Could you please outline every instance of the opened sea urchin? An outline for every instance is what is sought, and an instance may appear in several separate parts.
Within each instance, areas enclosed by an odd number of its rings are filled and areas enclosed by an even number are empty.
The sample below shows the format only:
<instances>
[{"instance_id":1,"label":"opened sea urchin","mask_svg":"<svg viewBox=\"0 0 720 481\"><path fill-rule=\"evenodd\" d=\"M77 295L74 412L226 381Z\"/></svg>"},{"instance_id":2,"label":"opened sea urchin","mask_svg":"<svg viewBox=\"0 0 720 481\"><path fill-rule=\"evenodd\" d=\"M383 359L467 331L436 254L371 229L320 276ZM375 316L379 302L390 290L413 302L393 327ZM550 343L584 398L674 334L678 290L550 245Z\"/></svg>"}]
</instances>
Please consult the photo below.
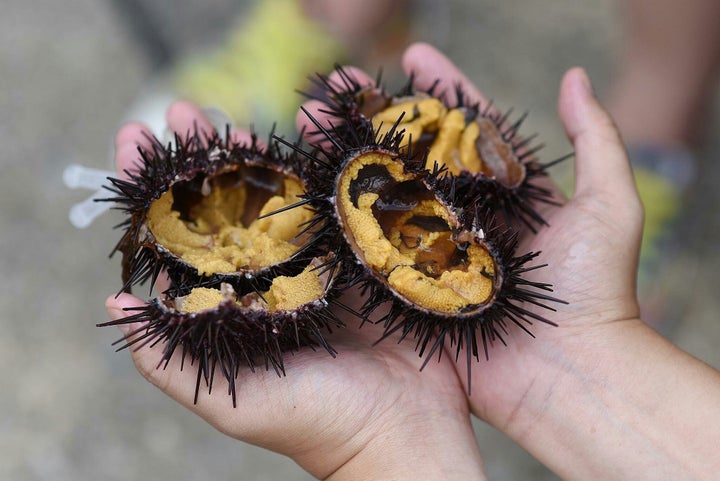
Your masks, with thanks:
<instances>
[{"instance_id":1,"label":"opened sea urchin","mask_svg":"<svg viewBox=\"0 0 720 481\"><path fill-rule=\"evenodd\" d=\"M342 325L328 307L333 298L337 270L325 266L338 266L333 254L319 251L304 231L303 224L312 218L312 212L302 207L285 209L296 205L304 190L303 182L296 173L299 167L293 157L281 155L273 143L266 149L260 149L255 139L247 146L196 132L183 139L177 137L174 146L164 147L155 138L151 151L141 151L142 164L137 171L125 172L129 179L112 179L113 201L128 214L122 226L125 231L116 249L123 253L123 290L129 291L134 284L149 280L153 285L161 275L167 279L167 288L162 295L123 319L103 324L112 325L142 322L141 327L127 335L123 347L163 344L163 360L166 364L176 351L198 365L196 398L202 379L211 390L215 369L219 368L228 382L228 390L235 400L235 377L242 366L272 368L280 374L284 373L282 352L318 346L335 355L322 334Z\"/></svg>"},{"instance_id":2,"label":"opened sea urchin","mask_svg":"<svg viewBox=\"0 0 720 481\"><path fill-rule=\"evenodd\" d=\"M502 342L508 320L529 333L527 326L535 321L554 325L550 320L523 307L525 301L548 310L554 310L547 302L561 302L549 294L552 290L549 284L527 280L523 275L542 266L529 266L539 253L517 254L517 234L498 227L485 206L459 208L464 204L445 167L426 168L425 156L414 156L412 145L399 130L403 115L384 133L376 133L372 124L348 136L346 125L326 129L314 117L309 116L324 139L310 153L294 147L308 159L309 166L306 170L308 191L304 196L316 213L314 224L320 225L330 248L343 260L344 278L362 285L366 296L361 313L366 318L384 303L390 306L379 320L385 327L384 339L399 330L401 338L416 338L416 349L429 360L435 352L439 355L446 340L456 346L456 356L465 348L468 364L479 357L479 343L487 356L487 345L497 339Z\"/></svg>"},{"instance_id":3,"label":"opened sea urchin","mask_svg":"<svg viewBox=\"0 0 720 481\"><path fill-rule=\"evenodd\" d=\"M140 324L120 342L123 348L162 344L161 367L177 353L197 366L196 399L203 382L211 389L216 371L222 374L235 403L236 377L242 367L272 369L284 375L283 353L309 347L337 354L326 339L330 331L343 325L334 312L335 308L385 326L381 340L397 333L400 340L412 338L424 365L450 345L457 359L464 350L470 378L470 363L496 341L503 342L510 323L531 334L528 326L536 322L555 324L541 313L564 301L553 297L551 284L527 279L527 272L544 267L535 263L538 252L518 253L518 227L534 230L544 222L536 203L554 203L552 193L538 182L550 165L537 162L531 137L518 137L523 117L513 123L490 107L467 102L459 88L452 106L439 94L415 91L411 81L396 95L388 95L379 83L364 87L338 67L339 84L318 76L330 127L307 114L317 128L308 147L278 139L261 149L255 139L244 145L196 131L166 147L154 138L150 150L140 150L141 165L121 179L111 179L112 200L127 215L116 251L123 254L123 289L128 292L138 283L163 284L163 294L141 307L130 309L127 317L101 325ZM363 299L357 312L336 300L340 293L359 284ZM291 148L282 152L279 143Z\"/></svg>"},{"instance_id":4,"label":"opened sea urchin","mask_svg":"<svg viewBox=\"0 0 720 481\"><path fill-rule=\"evenodd\" d=\"M548 168L567 157L543 164L534 157L543 145L532 145L534 136L523 137L518 133L526 115L510 122L512 110L502 115L489 103L482 108L479 103L469 102L459 86L455 93L456 102L452 105L447 102L443 93L435 93L436 86L426 92L415 89L412 77L397 94L389 94L379 80L373 85L362 85L339 66L336 72L338 81L331 81L329 77L319 76L316 82L324 92L313 97L326 103L324 110L336 118L336 132L342 139L371 127L377 134L383 134L391 128L404 132L404 148L411 144L417 156L424 156L427 169L432 170L435 163L454 177L454 187L466 206L480 205L503 215L506 221L512 223L517 219L532 230L545 221L537 210L536 203L555 203L551 191L539 183L538 179L545 176Z\"/></svg>"}]
</instances>

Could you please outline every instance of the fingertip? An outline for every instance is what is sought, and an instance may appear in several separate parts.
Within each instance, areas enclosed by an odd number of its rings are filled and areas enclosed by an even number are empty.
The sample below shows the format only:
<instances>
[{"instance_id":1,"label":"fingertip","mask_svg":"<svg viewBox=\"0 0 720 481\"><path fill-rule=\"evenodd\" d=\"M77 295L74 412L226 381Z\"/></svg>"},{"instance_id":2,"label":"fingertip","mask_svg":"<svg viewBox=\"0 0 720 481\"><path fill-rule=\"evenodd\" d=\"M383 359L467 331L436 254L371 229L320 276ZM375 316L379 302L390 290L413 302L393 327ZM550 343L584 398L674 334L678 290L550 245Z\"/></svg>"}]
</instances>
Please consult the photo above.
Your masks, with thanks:
<instances>
[{"instance_id":1,"label":"fingertip","mask_svg":"<svg viewBox=\"0 0 720 481\"><path fill-rule=\"evenodd\" d=\"M125 144L133 144L143 146L149 144L148 138L152 138L152 133L149 127L143 123L139 122L129 122L122 126L118 131L115 137L115 145L116 149Z\"/></svg>"},{"instance_id":2,"label":"fingertip","mask_svg":"<svg viewBox=\"0 0 720 481\"><path fill-rule=\"evenodd\" d=\"M201 108L192 102L184 100L177 100L166 110L166 121L169 129L181 135L185 135L197 128L198 131L208 133L214 132L213 126Z\"/></svg>"},{"instance_id":3,"label":"fingertip","mask_svg":"<svg viewBox=\"0 0 720 481\"><path fill-rule=\"evenodd\" d=\"M417 87L424 89L428 89L439 77L436 73L440 64L446 60L441 53L429 44L422 42L417 42L409 46L404 53L402 57L401 64L404 71L408 76L413 75Z\"/></svg>"},{"instance_id":4,"label":"fingertip","mask_svg":"<svg viewBox=\"0 0 720 481\"><path fill-rule=\"evenodd\" d=\"M592 120L588 114L595 110L594 117L607 115L597 101L590 79L585 69L581 67L572 67L565 73L561 81L560 92L558 102L558 108L563 125L570 140L574 142L576 137L588 126L588 122Z\"/></svg>"},{"instance_id":5,"label":"fingertip","mask_svg":"<svg viewBox=\"0 0 720 481\"><path fill-rule=\"evenodd\" d=\"M141 306L145 304L145 302L136 296L128 293L121 293L108 296L104 305L108 308L124 309L129 308Z\"/></svg>"},{"instance_id":6,"label":"fingertip","mask_svg":"<svg viewBox=\"0 0 720 481\"><path fill-rule=\"evenodd\" d=\"M424 42L415 42L406 48L405 52L403 54L401 61L402 66L406 73L409 73L413 71L427 58L442 55L439 51L429 44Z\"/></svg>"},{"instance_id":7,"label":"fingertip","mask_svg":"<svg viewBox=\"0 0 720 481\"><path fill-rule=\"evenodd\" d=\"M456 90L459 86L468 102L486 103L487 100L461 70L441 52L431 45L423 42L418 42L410 46L405 52L402 59L402 65L406 75L414 75L414 83L417 88L425 90L435 87L438 94L444 94L451 104L457 102Z\"/></svg>"},{"instance_id":8,"label":"fingertip","mask_svg":"<svg viewBox=\"0 0 720 481\"><path fill-rule=\"evenodd\" d=\"M230 131L230 135L229 139L232 144L243 145L248 145L252 144L253 140L253 135L251 131L240 129L234 129ZM266 147L265 143L260 139L255 138L255 143L260 150L264 150Z\"/></svg>"},{"instance_id":9,"label":"fingertip","mask_svg":"<svg viewBox=\"0 0 720 481\"><path fill-rule=\"evenodd\" d=\"M584 95L589 97L596 98L594 88L587 72L584 68L580 67L574 67L568 72L573 82L577 84L582 91Z\"/></svg>"},{"instance_id":10,"label":"fingertip","mask_svg":"<svg viewBox=\"0 0 720 481\"><path fill-rule=\"evenodd\" d=\"M132 172L137 170L140 168L142 155L139 150L144 147L134 143L126 143L116 147L115 160L115 166L118 177L125 179L127 176L126 171Z\"/></svg>"},{"instance_id":11,"label":"fingertip","mask_svg":"<svg viewBox=\"0 0 720 481\"><path fill-rule=\"evenodd\" d=\"M596 98L589 77L583 68L575 67L568 70L562 79L558 104L559 114L568 137L576 151L575 188L576 196L588 195L614 202L632 203L637 196L632 172L620 133L610 115Z\"/></svg>"},{"instance_id":12,"label":"fingertip","mask_svg":"<svg viewBox=\"0 0 720 481\"><path fill-rule=\"evenodd\" d=\"M150 150L152 147L152 132L145 124L138 122L131 122L122 126L118 131L115 137L115 165L117 174L120 178L124 178L126 170L131 171L136 169L139 164L141 157L138 149L145 150Z\"/></svg>"},{"instance_id":13,"label":"fingertip","mask_svg":"<svg viewBox=\"0 0 720 481\"><path fill-rule=\"evenodd\" d=\"M586 94L595 96L594 95L593 87L588 74L585 68L580 66L574 66L567 70L563 77L563 82L567 82L572 85L576 84L583 89Z\"/></svg>"},{"instance_id":14,"label":"fingertip","mask_svg":"<svg viewBox=\"0 0 720 481\"><path fill-rule=\"evenodd\" d=\"M305 140L312 144L322 144L327 141L326 137L320 132L317 124L327 129L332 129L335 124L332 120L339 121L336 117L324 111L328 106L322 102L317 100L311 100L304 103L298 112L296 118L297 131L301 132Z\"/></svg>"},{"instance_id":15,"label":"fingertip","mask_svg":"<svg viewBox=\"0 0 720 481\"><path fill-rule=\"evenodd\" d=\"M105 302L105 307L108 314L112 321L119 321L129 316L128 310L145 305L145 302L135 296L129 294L123 293L119 295L112 295L107 298ZM120 323L116 325L122 332L125 337L136 329L136 323Z\"/></svg>"},{"instance_id":16,"label":"fingertip","mask_svg":"<svg viewBox=\"0 0 720 481\"><path fill-rule=\"evenodd\" d=\"M191 117L202 114L201 110L195 103L185 100L176 100L166 109L166 121L168 122L186 117Z\"/></svg>"},{"instance_id":17,"label":"fingertip","mask_svg":"<svg viewBox=\"0 0 720 481\"><path fill-rule=\"evenodd\" d=\"M342 74L336 69L328 76L328 80L332 83L344 88L351 87L346 83L348 78L349 79L362 86L366 85L370 85L374 83L374 79L362 69L351 65L341 66Z\"/></svg>"}]
</instances>

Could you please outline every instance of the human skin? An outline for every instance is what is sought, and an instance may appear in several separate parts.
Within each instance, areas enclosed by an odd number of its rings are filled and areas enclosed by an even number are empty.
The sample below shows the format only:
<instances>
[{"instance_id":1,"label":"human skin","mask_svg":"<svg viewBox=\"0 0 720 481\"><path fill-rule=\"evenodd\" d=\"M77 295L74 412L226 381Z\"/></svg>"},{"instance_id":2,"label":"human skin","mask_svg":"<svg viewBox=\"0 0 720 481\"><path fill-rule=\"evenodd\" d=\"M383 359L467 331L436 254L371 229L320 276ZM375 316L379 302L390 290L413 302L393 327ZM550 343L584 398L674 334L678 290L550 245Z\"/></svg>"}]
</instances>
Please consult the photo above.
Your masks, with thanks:
<instances>
[{"instance_id":1,"label":"human skin","mask_svg":"<svg viewBox=\"0 0 720 481\"><path fill-rule=\"evenodd\" d=\"M549 264L541 274L553 281L557 296L570 302L551 317L560 327L534 329L538 339L530 339L518 330L511 331L508 348L493 350L489 362L474 365L473 389L469 399L472 413L503 431L565 479L714 479L720 470L720 373L672 345L641 321L634 287L643 215L622 141L611 119L596 100L585 73L574 68L565 75L560 88L559 114L576 154L575 194L561 207L549 206L544 213L550 226L525 239L521 251L542 251L542 261ZM406 68L423 73L417 77L420 88L443 74L447 91L454 79L479 100L483 98L457 69L445 59L437 58L430 46L420 45L406 57ZM466 379L459 363L460 379Z\"/></svg>"},{"instance_id":2,"label":"human skin","mask_svg":"<svg viewBox=\"0 0 720 481\"><path fill-rule=\"evenodd\" d=\"M470 422L471 413L502 430L559 475L568 479L710 479L720 470L717 450L720 420L720 374L665 341L639 320L634 280L642 225L642 210L618 132L594 96L586 75L580 68L566 73L560 88L559 115L576 152L576 189L571 199L556 198L563 205L541 207L549 225L523 239L520 251L541 250L542 280L552 280L556 295L570 303L551 315L559 327L533 326L534 340L516 328L507 335L508 347L494 346L489 359L472 365L473 382L469 397L464 363L455 364L453 350L418 372L420 362L410 341L397 345L391 338L373 347L383 329L369 324L358 330L350 317L348 328L332 336L338 359L308 349L286 359L287 378L279 378L273 373L240 371L237 408L222 394L222 376L217 376L213 396L201 392L197 405L192 402L196 377L191 368L180 371L177 355L165 370L157 370L161 347L139 349L131 354L139 371L164 392L229 436L287 455L320 479L486 479ZM439 79L439 89L452 93L458 82L473 100L484 98L448 59L428 45L417 44L409 48L403 59L404 70L414 72L420 89ZM132 123L118 132L116 160L119 172L134 165L137 145L144 146L144 126ZM211 129L196 106L180 101L168 111L168 125L183 134L196 122L200 128ZM108 311L113 320L125 316L123 309L143 302L125 293L107 300ZM316 102L304 106L324 121ZM362 72L351 70L361 82L370 81Z\"/></svg>"},{"instance_id":3,"label":"human skin","mask_svg":"<svg viewBox=\"0 0 720 481\"><path fill-rule=\"evenodd\" d=\"M174 399L228 435L289 456L314 476L321 479L485 479L477 446L470 422L469 406L455 371L454 364L449 357L419 373L417 356L409 342L399 346L392 342L371 346L382 334L382 327L367 324L358 330L358 319L347 318L348 328L335 333L331 343L339 353L335 360L323 352L304 349L284 360L287 377L280 378L273 372L241 370L237 384L237 407L233 408L230 397L220 394L228 388L221 374L215 377L212 396L201 390L197 404L193 403L195 374L191 368L180 371L180 359L175 355L166 369L155 369L163 349L159 346L132 351L134 362L141 374ZM147 149L146 126L134 123L121 128L116 139L116 162L119 175L136 164L138 145ZM167 112L167 122L172 131L185 133L195 125L208 131L212 128L198 108L186 102L177 102ZM111 318L117 319L128 315L121 309L142 304L141 300L128 294L108 298L107 307ZM237 141L248 135L244 132L232 132ZM128 333L140 326L128 325L123 330Z\"/></svg>"}]
</instances>

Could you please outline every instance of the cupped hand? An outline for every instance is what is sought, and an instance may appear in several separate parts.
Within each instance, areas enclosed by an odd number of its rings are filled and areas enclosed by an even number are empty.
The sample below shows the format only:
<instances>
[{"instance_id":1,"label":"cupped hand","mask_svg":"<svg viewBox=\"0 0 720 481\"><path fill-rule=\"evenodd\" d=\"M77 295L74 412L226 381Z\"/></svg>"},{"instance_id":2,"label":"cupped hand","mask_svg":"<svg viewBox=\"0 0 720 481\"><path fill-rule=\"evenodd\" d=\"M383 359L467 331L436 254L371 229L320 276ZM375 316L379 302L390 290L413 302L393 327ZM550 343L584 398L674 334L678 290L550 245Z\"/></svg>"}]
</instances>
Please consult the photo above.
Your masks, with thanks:
<instances>
[{"instance_id":1,"label":"cupped hand","mask_svg":"<svg viewBox=\"0 0 720 481\"><path fill-rule=\"evenodd\" d=\"M558 311L552 312L533 306L525 307L559 325L555 327L540 324L530 327L536 338L531 338L519 329L512 329L507 338L507 347L498 344L491 350L488 363L483 360L473 366L472 376L480 381L472 383L470 402L475 414L512 434L514 421L530 393L543 392L546 396L559 372L572 365L576 358L590 353L598 342L630 324L641 324L636 296L635 279L640 242L643 211L635 187L632 171L619 134L610 117L596 99L587 75L581 68L573 68L566 73L561 83L559 95L559 115L575 153L575 191L567 201L548 178L540 181L554 192L559 205L537 206L548 223L535 234L525 231L518 252L541 251L535 263L547 266L527 274L530 279L553 284L554 296L566 301L567 305L548 303ZM418 88L428 87L439 80L439 88L452 94L454 85L459 85L472 99L483 102L485 98L454 64L430 46L421 44L410 47L404 58L404 69L415 72ZM461 381L467 378L464 365L458 363Z\"/></svg>"},{"instance_id":2,"label":"cupped hand","mask_svg":"<svg viewBox=\"0 0 720 481\"><path fill-rule=\"evenodd\" d=\"M469 407L452 361L447 357L419 372L417 355L411 347L387 342L371 347L382 334L381 327L368 324L359 329L357 320L349 316L347 328L333 334L329 340L338 353L334 359L325 352L303 349L285 357L286 377L279 377L272 371L241 369L237 381L237 408L233 407L223 375L216 375L211 395L201 388L198 400L194 402L196 370L187 363L180 369L182 359L177 351L166 367L158 368L162 355L162 346L145 346L131 353L136 367L144 377L171 397L206 420L220 431L238 439L290 456L313 475L323 479L373 479L412 478L412 471L426 479L483 479L481 462L469 420ZM125 171L137 168L138 148L149 149L148 130L143 124L133 123L122 128L116 138L116 166L120 177ZM188 102L177 102L167 112L169 129L183 135L195 127L210 133L212 127L199 109ZM143 304L142 300L129 294L108 297L106 305L110 318L119 319L128 315L123 309ZM230 134L237 140L250 139L247 132L235 131ZM127 325L122 328L126 335L143 326Z\"/></svg>"},{"instance_id":3,"label":"cupped hand","mask_svg":"<svg viewBox=\"0 0 720 481\"><path fill-rule=\"evenodd\" d=\"M567 72L560 87L559 114L575 153L575 192L568 201L548 177L536 181L552 191L557 205L545 204L536 206L548 223L535 233L524 230L517 254L541 251L534 263L548 266L526 274L531 280L553 284L554 296L568 303L564 304L548 302L555 312L529 305L522 306L559 325L555 328L542 323L528 327L535 339L510 324L510 333L505 337L506 347L497 341L490 351L488 361L482 358L471 366L473 382L469 400L473 413L512 434L516 415L531 390L548 390L563 366L569 366L595 343L629 324L641 325L635 291L635 276L641 234L642 208L635 189L632 172L619 135L611 119L595 98L589 79L583 69L575 68ZM435 85L435 92L443 92L452 105L458 85L468 100L486 104L487 100L459 69L442 54L429 45L416 43L406 51L402 62L405 72L414 75L416 88L427 89ZM318 101L311 101L304 106L321 122L329 121ZM464 392L467 388L468 375L465 362L455 366ZM347 68L360 84L372 83L371 77L356 69ZM443 359L454 358L455 348L449 348ZM299 126L309 126L308 120L300 113Z\"/></svg>"},{"instance_id":4,"label":"cupped hand","mask_svg":"<svg viewBox=\"0 0 720 481\"><path fill-rule=\"evenodd\" d=\"M720 373L673 345L640 320L635 285L643 212L628 159L616 126L595 97L585 71L577 68L569 70L562 80L559 97L559 115L575 153L575 191L567 202L557 193L559 204L540 207L548 224L535 235L525 232L519 252L543 251L536 262L549 265L530 273L535 281L553 283L555 296L569 302L550 314L533 306L525 306L557 323L558 327L533 326L534 340L519 329L512 329L506 339L508 346L496 345L487 362L481 360L471 368L474 381L469 399L472 412L497 427L565 479L715 479L720 465L717 449L720 389ZM428 87L439 79L438 87L451 94L457 83L474 99L483 100L479 93L451 62L430 46L421 44L409 48L404 59L405 70L415 72L419 88ZM466 379L464 363L457 365L460 381Z\"/></svg>"}]
</instances>

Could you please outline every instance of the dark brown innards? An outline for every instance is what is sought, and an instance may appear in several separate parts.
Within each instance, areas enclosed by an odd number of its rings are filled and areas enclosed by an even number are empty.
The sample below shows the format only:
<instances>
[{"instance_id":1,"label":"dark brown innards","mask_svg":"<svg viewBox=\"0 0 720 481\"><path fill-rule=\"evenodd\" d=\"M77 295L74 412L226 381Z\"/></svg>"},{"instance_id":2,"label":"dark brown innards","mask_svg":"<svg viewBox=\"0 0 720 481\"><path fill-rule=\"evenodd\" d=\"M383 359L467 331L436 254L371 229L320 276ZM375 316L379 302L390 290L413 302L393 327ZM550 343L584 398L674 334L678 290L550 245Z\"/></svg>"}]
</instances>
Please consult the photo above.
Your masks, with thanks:
<instances>
[{"instance_id":1,"label":"dark brown innards","mask_svg":"<svg viewBox=\"0 0 720 481\"><path fill-rule=\"evenodd\" d=\"M422 93L406 97L389 97L379 88L366 88L357 95L358 111L364 117L371 120L376 131L382 134L394 127L398 130L405 130L406 145L411 142L416 155L427 155L426 167L432 169L435 162L441 167L445 166L451 173L456 174L464 171L485 176L495 180L507 188L516 188L526 179L526 169L508 139L503 138L499 125L493 118L484 116L466 107L448 108L438 99Z\"/></svg>"},{"instance_id":2,"label":"dark brown innards","mask_svg":"<svg viewBox=\"0 0 720 481\"><path fill-rule=\"evenodd\" d=\"M483 233L462 230L453 214L435 196L422 181L403 171L402 164L383 152L366 152L349 161L338 179L337 211L344 228L346 238L364 263L378 279L399 295L419 308L445 315L457 314L490 301L494 295L497 283L495 277L496 268L493 257L483 242Z\"/></svg>"},{"instance_id":3,"label":"dark brown innards","mask_svg":"<svg viewBox=\"0 0 720 481\"><path fill-rule=\"evenodd\" d=\"M283 262L296 252L301 241L297 237L301 224L311 218L311 212L303 208L293 209L260 219L258 217L281 209L297 202L304 186L297 180L266 168L243 166L211 177L200 175L191 180L178 182L151 205L148 215L147 227L157 242L197 270L200 275L224 274L257 270Z\"/></svg>"}]
</instances>

